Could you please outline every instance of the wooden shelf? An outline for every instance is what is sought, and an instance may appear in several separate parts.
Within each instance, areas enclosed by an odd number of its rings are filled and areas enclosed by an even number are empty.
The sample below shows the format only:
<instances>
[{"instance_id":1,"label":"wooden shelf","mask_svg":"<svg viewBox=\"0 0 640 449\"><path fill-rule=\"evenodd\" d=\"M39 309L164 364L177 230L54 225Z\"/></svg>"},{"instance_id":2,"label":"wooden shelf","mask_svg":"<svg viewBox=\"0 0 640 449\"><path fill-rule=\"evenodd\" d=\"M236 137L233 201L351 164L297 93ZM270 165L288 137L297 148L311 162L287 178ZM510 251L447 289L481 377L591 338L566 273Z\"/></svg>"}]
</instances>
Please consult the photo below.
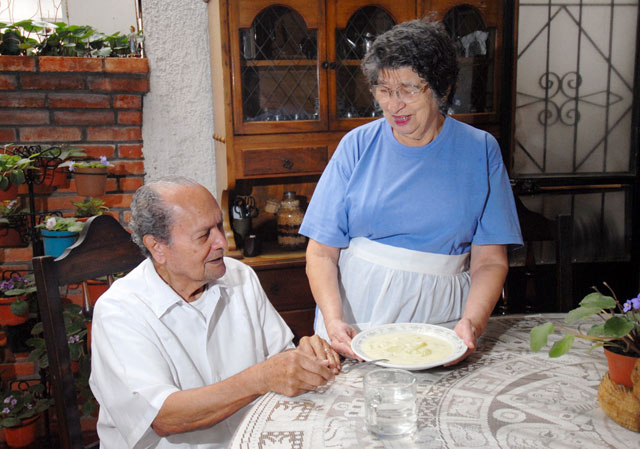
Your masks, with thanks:
<instances>
[{"instance_id":1,"label":"wooden shelf","mask_svg":"<svg viewBox=\"0 0 640 449\"><path fill-rule=\"evenodd\" d=\"M226 255L240 260L255 269L259 270L266 267L271 268L278 267L280 268L296 266L304 266L306 262L305 250L291 251L284 250L278 246L276 242L263 242L260 255L253 257L244 257L241 250L228 251Z\"/></svg>"},{"instance_id":2,"label":"wooden shelf","mask_svg":"<svg viewBox=\"0 0 640 449\"><path fill-rule=\"evenodd\" d=\"M246 60L242 61L242 65L248 67L266 67L281 66L285 67L290 66L316 66L319 62L316 60L293 59L289 60Z\"/></svg>"}]
</instances>

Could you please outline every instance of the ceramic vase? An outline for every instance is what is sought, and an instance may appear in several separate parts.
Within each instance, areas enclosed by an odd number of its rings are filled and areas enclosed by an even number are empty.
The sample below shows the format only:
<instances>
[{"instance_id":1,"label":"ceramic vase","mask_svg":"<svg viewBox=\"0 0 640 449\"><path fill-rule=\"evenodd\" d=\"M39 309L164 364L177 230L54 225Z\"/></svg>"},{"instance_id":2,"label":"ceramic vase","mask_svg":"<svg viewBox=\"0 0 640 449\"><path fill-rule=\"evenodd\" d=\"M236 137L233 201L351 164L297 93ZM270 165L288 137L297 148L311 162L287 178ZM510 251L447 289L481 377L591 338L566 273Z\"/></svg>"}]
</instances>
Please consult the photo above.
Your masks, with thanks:
<instances>
[{"instance_id":1,"label":"ceramic vase","mask_svg":"<svg viewBox=\"0 0 640 449\"><path fill-rule=\"evenodd\" d=\"M43 239L45 255L50 255L56 258L60 256L65 250L65 249L73 244L78 236L78 232L58 231L53 231L42 229L41 234Z\"/></svg>"},{"instance_id":2,"label":"ceramic vase","mask_svg":"<svg viewBox=\"0 0 640 449\"><path fill-rule=\"evenodd\" d=\"M4 432L6 443L9 447L14 447L18 448L27 446L31 444L35 441L37 426L37 421L40 415L38 415L31 418L26 419L20 426L4 428Z\"/></svg>"},{"instance_id":3,"label":"ceramic vase","mask_svg":"<svg viewBox=\"0 0 640 449\"><path fill-rule=\"evenodd\" d=\"M77 193L81 196L98 197L105 194L106 189L107 167L86 168L74 167L74 175Z\"/></svg>"},{"instance_id":4,"label":"ceramic vase","mask_svg":"<svg viewBox=\"0 0 640 449\"><path fill-rule=\"evenodd\" d=\"M15 247L23 247L27 246L27 243L23 241L22 237L18 229L11 227L0 227L0 247L4 247L8 248Z\"/></svg>"},{"instance_id":5,"label":"ceramic vase","mask_svg":"<svg viewBox=\"0 0 640 449\"><path fill-rule=\"evenodd\" d=\"M10 308L12 303L18 300L26 300L26 296L12 296L10 297L0 297L0 324L3 325L14 326L19 325L25 323L28 319L28 311L20 315L16 315L12 312Z\"/></svg>"}]
</instances>

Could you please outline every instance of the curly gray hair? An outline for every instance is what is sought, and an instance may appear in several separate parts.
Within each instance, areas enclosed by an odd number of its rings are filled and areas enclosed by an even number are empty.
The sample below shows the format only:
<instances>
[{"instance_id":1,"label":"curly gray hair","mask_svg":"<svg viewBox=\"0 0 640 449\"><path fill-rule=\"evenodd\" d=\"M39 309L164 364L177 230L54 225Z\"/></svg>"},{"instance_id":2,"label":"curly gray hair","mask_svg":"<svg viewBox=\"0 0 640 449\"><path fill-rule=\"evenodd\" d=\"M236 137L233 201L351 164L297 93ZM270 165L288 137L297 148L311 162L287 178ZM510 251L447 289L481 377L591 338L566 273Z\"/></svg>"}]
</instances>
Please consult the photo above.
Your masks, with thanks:
<instances>
[{"instance_id":1,"label":"curly gray hair","mask_svg":"<svg viewBox=\"0 0 640 449\"><path fill-rule=\"evenodd\" d=\"M151 235L161 242L167 244L171 244L171 228L173 224L173 218L170 208L163 199L158 191L158 187L171 185L178 186L199 186L200 184L190 178L178 176L161 177L138 188L132 200L131 209L132 218L129 224L129 226L132 231L132 239L138 246L141 250L144 256L150 258L151 254L144 244L142 239L146 235Z\"/></svg>"},{"instance_id":2,"label":"curly gray hair","mask_svg":"<svg viewBox=\"0 0 640 449\"><path fill-rule=\"evenodd\" d=\"M362 60L361 69L371 86L377 83L380 71L408 67L414 71L429 85L435 100L440 106L441 112L445 113L453 98L458 69L455 46L444 26L440 23L424 19L418 19L399 24L377 37L371 47Z\"/></svg>"}]
</instances>

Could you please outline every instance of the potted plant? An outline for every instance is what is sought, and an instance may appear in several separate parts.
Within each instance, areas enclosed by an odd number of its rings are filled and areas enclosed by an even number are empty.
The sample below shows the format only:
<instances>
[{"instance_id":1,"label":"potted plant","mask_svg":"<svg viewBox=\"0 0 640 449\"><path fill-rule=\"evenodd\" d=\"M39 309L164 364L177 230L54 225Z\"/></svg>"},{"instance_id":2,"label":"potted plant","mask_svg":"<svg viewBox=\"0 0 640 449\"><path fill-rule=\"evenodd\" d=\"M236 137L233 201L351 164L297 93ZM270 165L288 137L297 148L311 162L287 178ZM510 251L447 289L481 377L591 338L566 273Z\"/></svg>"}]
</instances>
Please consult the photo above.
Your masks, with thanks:
<instances>
[{"instance_id":1,"label":"potted plant","mask_svg":"<svg viewBox=\"0 0 640 449\"><path fill-rule=\"evenodd\" d=\"M103 200L99 198L92 198L90 197L85 200L77 202L71 202L76 209L73 215L80 220L89 218L96 215L101 215L108 211L109 209L105 204Z\"/></svg>"},{"instance_id":2,"label":"potted plant","mask_svg":"<svg viewBox=\"0 0 640 449\"><path fill-rule=\"evenodd\" d=\"M68 186L68 170L65 162L75 158L87 157L84 149L67 146L49 146L44 148L33 156L36 162L36 165L40 171L40 177L42 181L40 185L45 188L56 187L64 187Z\"/></svg>"},{"instance_id":3,"label":"potted plant","mask_svg":"<svg viewBox=\"0 0 640 449\"><path fill-rule=\"evenodd\" d=\"M0 200L13 199L17 196L17 186L25 183L25 171L31 169L35 169L32 158L22 158L21 156L4 153L0 153ZM6 151L7 146L5 146Z\"/></svg>"},{"instance_id":4,"label":"potted plant","mask_svg":"<svg viewBox=\"0 0 640 449\"><path fill-rule=\"evenodd\" d=\"M36 291L35 281L33 275L23 276L14 273L9 279L0 282L0 324L5 325L17 325L22 324L27 321L29 309L28 300L30 295Z\"/></svg>"},{"instance_id":5,"label":"potted plant","mask_svg":"<svg viewBox=\"0 0 640 449\"><path fill-rule=\"evenodd\" d=\"M53 400L49 398L43 397L44 387L42 384L29 385L25 382L18 383L18 388L3 390L2 401L0 413L0 425L3 429L7 445L11 447L22 447L27 446L35 441L37 420L41 414L53 404Z\"/></svg>"},{"instance_id":6,"label":"potted plant","mask_svg":"<svg viewBox=\"0 0 640 449\"><path fill-rule=\"evenodd\" d=\"M26 246L27 242L23 239L19 229L23 222L23 210L18 199L0 201L0 247L17 247Z\"/></svg>"},{"instance_id":7,"label":"potted plant","mask_svg":"<svg viewBox=\"0 0 640 449\"><path fill-rule=\"evenodd\" d=\"M69 170L74 173L77 193L82 196L94 197L104 195L106 188L107 168L114 166L107 160L106 156L100 156L100 161L79 161L81 162L72 161L68 164ZM62 165L67 165L63 163Z\"/></svg>"},{"instance_id":8,"label":"potted plant","mask_svg":"<svg viewBox=\"0 0 640 449\"><path fill-rule=\"evenodd\" d=\"M47 216L44 221L36 226L40 230L44 245L44 250L46 255L50 255L56 258L62 254L66 248L72 245L75 241L80 231L82 230L84 223L79 221L74 217L63 217Z\"/></svg>"},{"instance_id":9,"label":"potted plant","mask_svg":"<svg viewBox=\"0 0 640 449\"><path fill-rule=\"evenodd\" d=\"M63 305L63 315L72 368L75 377L83 415L87 416L94 412L97 406L88 384L90 372L90 358L86 349L89 345L86 341L88 334L88 326L82 314L82 308L76 304L68 303ZM38 364L39 368L46 369L49 363L45 341L42 335L44 326L40 322L35 324L31 331L33 337L27 340L26 344L34 349L29 353L28 360Z\"/></svg>"},{"instance_id":10,"label":"potted plant","mask_svg":"<svg viewBox=\"0 0 640 449\"><path fill-rule=\"evenodd\" d=\"M640 364L640 295L621 303L609 285L604 283L611 295L604 295L594 286L595 292L585 296L576 308L567 313L565 323L569 325L597 316L602 320L592 325L586 333L569 327L548 322L533 328L530 333L530 348L536 352L547 345L548 337L557 329L565 332L564 337L553 343L549 351L549 357L560 357L570 350L576 337L593 342L591 350L602 346L608 363L609 370L600 385L598 398L602 408L617 423L636 431L640 431L640 397L636 398L631 393L632 389L640 391L640 385L634 386L631 376L631 372L636 364ZM618 408L621 403L629 399L637 411L630 410L628 406Z\"/></svg>"}]
</instances>

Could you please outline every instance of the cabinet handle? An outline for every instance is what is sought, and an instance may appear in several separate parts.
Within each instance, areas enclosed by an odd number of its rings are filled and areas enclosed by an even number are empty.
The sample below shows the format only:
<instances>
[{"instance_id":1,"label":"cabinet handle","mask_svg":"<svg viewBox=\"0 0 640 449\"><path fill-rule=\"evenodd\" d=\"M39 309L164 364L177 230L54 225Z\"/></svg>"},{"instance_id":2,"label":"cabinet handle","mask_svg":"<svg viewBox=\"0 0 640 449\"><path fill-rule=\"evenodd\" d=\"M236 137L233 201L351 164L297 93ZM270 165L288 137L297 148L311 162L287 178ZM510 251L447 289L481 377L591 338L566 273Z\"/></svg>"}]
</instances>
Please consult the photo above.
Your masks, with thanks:
<instances>
[{"instance_id":1,"label":"cabinet handle","mask_svg":"<svg viewBox=\"0 0 640 449\"><path fill-rule=\"evenodd\" d=\"M284 159L283 164L282 163L283 168L288 169L289 169L293 168L294 164L291 160L287 159Z\"/></svg>"},{"instance_id":2,"label":"cabinet handle","mask_svg":"<svg viewBox=\"0 0 640 449\"><path fill-rule=\"evenodd\" d=\"M337 67L337 63L335 62L331 62L323 61L321 65L322 68L325 69L336 69Z\"/></svg>"},{"instance_id":3,"label":"cabinet handle","mask_svg":"<svg viewBox=\"0 0 640 449\"><path fill-rule=\"evenodd\" d=\"M273 283L272 285L271 283L270 290L269 288L271 294L276 295L280 290L280 285L277 283Z\"/></svg>"}]
</instances>

